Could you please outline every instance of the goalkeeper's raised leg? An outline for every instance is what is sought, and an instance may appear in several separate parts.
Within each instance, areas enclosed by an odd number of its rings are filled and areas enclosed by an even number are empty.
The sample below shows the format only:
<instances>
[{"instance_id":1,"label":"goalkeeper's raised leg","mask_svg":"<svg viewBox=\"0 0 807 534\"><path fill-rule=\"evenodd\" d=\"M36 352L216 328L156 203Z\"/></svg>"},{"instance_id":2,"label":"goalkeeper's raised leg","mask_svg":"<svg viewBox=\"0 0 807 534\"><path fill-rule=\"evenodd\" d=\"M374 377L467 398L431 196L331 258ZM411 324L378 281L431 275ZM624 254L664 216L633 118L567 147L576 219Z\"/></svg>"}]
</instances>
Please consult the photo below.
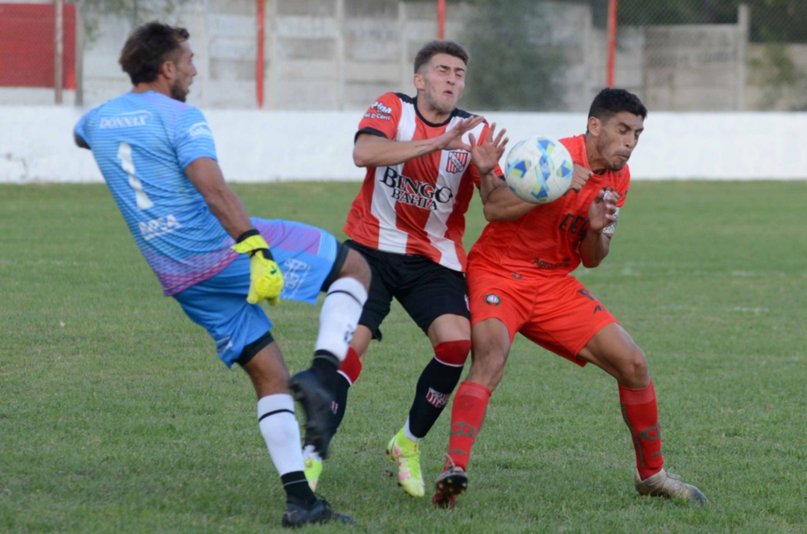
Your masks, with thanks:
<instances>
[{"instance_id":1,"label":"goalkeeper's raised leg","mask_svg":"<svg viewBox=\"0 0 807 534\"><path fill-rule=\"evenodd\" d=\"M330 441L336 430L335 415L335 393L339 366L347 355L349 343L355 331L366 299L370 281L370 269L362 256L354 250L344 247L341 255L344 259L336 262L335 271L323 285L326 295L320 312L318 336L314 348L314 354L310 368L293 375L289 384L294 397L301 405L306 413L305 442L313 445L320 457L319 461L327 457Z\"/></svg>"}]
</instances>

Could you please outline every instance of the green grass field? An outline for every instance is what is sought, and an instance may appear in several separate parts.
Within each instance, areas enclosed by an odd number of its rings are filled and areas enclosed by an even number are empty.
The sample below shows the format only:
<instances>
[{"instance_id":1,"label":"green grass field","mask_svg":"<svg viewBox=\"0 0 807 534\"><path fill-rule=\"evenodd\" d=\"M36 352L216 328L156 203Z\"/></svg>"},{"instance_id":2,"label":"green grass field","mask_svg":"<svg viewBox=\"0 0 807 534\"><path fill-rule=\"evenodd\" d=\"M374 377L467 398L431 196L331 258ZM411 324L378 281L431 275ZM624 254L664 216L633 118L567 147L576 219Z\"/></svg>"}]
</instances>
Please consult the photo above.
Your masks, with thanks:
<instances>
[{"instance_id":1,"label":"green grass field","mask_svg":"<svg viewBox=\"0 0 807 534\"><path fill-rule=\"evenodd\" d=\"M754 532L807 532L807 355L807 232L804 220L807 182L636 182L633 187L608 259L599 269L577 273L623 323L648 354L660 403L667 467L699 485L711 500L703 509L636 495L632 486L633 452L620 414L614 380L592 367L581 369L517 338L502 385L493 397L470 467L471 486L454 511L433 510L429 499L411 500L398 487L383 447L405 419L418 373L431 356L426 339L397 307L384 325L385 342L372 346L319 487L336 508L355 514L356 526L321 526L321 532ZM162 297L159 285L138 252L104 185L3 186L0 194L0 532L262 532L277 529L283 509L281 489L255 422L254 392L242 370L228 371L217 359L209 336L185 317L174 300ZM285 183L235 186L253 215L298 219L324 226L338 235L358 183ZM316 330L317 308L285 302L270 312L277 325L274 331L294 371L307 366ZM424 442L423 467L429 485L441 468L449 430L446 413ZM469 244L482 228L478 202L473 201L468 228Z\"/></svg>"}]
</instances>

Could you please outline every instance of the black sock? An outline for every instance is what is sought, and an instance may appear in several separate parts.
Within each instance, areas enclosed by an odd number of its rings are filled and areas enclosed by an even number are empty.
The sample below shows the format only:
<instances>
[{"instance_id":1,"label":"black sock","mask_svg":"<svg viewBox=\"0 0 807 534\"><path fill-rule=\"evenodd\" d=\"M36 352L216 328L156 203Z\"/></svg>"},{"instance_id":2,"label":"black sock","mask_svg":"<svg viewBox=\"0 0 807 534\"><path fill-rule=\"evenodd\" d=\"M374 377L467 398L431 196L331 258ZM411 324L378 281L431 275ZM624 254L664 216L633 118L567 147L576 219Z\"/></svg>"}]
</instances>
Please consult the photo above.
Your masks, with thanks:
<instances>
[{"instance_id":1,"label":"black sock","mask_svg":"<svg viewBox=\"0 0 807 534\"><path fill-rule=\"evenodd\" d=\"M287 503L294 503L304 506L308 506L315 501L315 497L306 479L303 471L295 471L281 475L281 480L286 496Z\"/></svg>"},{"instance_id":2,"label":"black sock","mask_svg":"<svg viewBox=\"0 0 807 534\"><path fill-rule=\"evenodd\" d=\"M348 380L343 375L338 375L338 379L334 391L335 396L336 410L334 414L334 432L338 429L345 415L348 393L351 386Z\"/></svg>"},{"instance_id":3,"label":"black sock","mask_svg":"<svg viewBox=\"0 0 807 534\"><path fill-rule=\"evenodd\" d=\"M336 385L334 390L334 406L332 428L332 432L335 434L345 416L346 406L350 384L345 377L337 373ZM305 435L304 446L314 445L308 441L307 437Z\"/></svg>"},{"instance_id":4,"label":"black sock","mask_svg":"<svg viewBox=\"0 0 807 534\"><path fill-rule=\"evenodd\" d=\"M433 358L424 369L418 381L416 388L416 394L409 413L409 428L413 435L419 438L425 437L438 418L448 402L450 396L457 384L461 376L463 367L446 365Z\"/></svg>"},{"instance_id":5,"label":"black sock","mask_svg":"<svg viewBox=\"0 0 807 534\"><path fill-rule=\"evenodd\" d=\"M325 386L331 391L335 391L340 380L340 376L337 372L340 364L338 358L328 351L323 350L319 350L315 352L312 362L311 367Z\"/></svg>"},{"instance_id":6,"label":"black sock","mask_svg":"<svg viewBox=\"0 0 807 534\"><path fill-rule=\"evenodd\" d=\"M349 386L343 376L338 373L340 363L337 357L325 350L317 350L312 361L311 368L321 382L333 395L333 402L331 408L333 416L332 423L332 433L335 433L344 415L347 393ZM304 447L314 445L310 442L306 431L304 438Z\"/></svg>"}]
</instances>

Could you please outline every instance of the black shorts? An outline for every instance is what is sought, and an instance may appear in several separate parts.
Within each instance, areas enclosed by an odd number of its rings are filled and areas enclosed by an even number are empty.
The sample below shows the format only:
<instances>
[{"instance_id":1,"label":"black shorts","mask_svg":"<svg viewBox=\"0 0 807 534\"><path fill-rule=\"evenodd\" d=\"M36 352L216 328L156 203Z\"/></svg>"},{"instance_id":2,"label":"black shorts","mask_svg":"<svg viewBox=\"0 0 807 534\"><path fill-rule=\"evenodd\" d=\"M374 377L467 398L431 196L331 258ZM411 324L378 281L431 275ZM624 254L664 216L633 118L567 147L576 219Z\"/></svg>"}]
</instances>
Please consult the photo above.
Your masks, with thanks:
<instances>
[{"instance_id":1,"label":"black shorts","mask_svg":"<svg viewBox=\"0 0 807 534\"><path fill-rule=\"evenodd\" d=\"M463 273L447 268L421 256L391 253L369 248L352 241L346 241L345 245L360 252L370 265L372 276L369 292L359 323L371 330L374 339L381 339L380 325L390 312L392 298L396 299L425 334L432 322L441 315L452 314L470 318L467 295L466 281Z\"/></svg>"}]
</instances>

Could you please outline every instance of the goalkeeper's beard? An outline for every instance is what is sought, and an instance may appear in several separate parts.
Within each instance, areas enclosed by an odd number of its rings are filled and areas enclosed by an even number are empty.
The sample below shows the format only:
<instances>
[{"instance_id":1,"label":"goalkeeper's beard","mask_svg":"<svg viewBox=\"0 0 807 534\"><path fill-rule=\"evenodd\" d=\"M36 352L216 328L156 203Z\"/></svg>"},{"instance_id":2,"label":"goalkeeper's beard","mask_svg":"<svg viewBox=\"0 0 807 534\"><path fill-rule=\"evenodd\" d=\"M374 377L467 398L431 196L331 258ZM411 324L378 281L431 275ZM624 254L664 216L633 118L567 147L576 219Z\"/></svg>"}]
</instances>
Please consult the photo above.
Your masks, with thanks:
<instances>
[{"instance_id":1,"label":"goalkeeper's beard","mask_svg":"<svg viewBox=\"0 0 807 534\"><path fill-rule=\"evenodd\" d=\"M179 80L176 80L170 88L170 94L172 98L181 102L185 102L187 95L189 92L189 88L184 88L180 85Z\"/></svg>"}]
</instances>

